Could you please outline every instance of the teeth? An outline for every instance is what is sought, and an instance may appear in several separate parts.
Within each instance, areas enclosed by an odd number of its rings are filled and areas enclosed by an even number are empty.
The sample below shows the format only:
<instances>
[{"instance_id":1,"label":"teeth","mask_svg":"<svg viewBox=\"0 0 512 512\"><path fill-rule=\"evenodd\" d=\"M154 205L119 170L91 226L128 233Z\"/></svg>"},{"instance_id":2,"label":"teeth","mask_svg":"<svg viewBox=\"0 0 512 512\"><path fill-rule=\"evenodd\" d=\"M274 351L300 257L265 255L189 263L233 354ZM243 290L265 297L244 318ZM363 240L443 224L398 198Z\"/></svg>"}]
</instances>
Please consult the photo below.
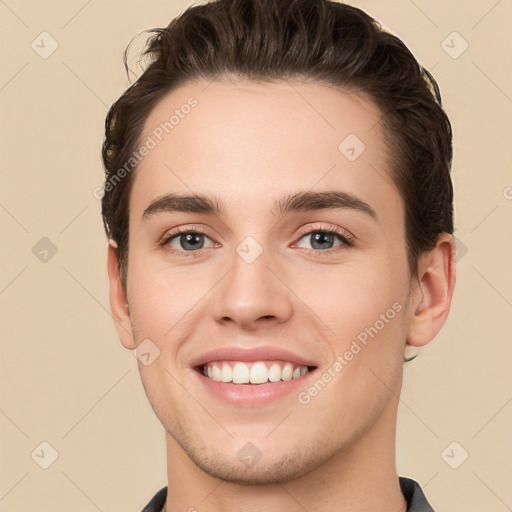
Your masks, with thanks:
<instances>
[{"instance_id":1,"label":"teeth","mask_svg":"<svg viewBox=\"0 0 512 512\"><path fill-rule=\"evenodd\" d=\"M287 381L292 379L293 371L293 367L291 364L287 363L284 367L282 371L282 380Z\"/></svg>"},{"instance_id":2,"label":"teeth","mask_svg":"<svg viewBox=\"0 0 512 512\"><path fill-rule=\"evenodd\" d=\"M269 382L287 381L293 379L299 378L307 374L309 370L307 366L298 366L289 362L279 361L261 361L248 363L229 361L212 362L203 366L203 375L218 382L232 382L236 384L260 384Z\"/></svg>"},{"instance_id":3,"label":"teeth","mask_svg":"<svg viewBox=\"0 0 512 512\"><path fill-rule=\"evenodd\" d=\"M268 380L271 382L276 382L281 380L281 374L282 376L281 367L278 363L273 363L270 367L268 371Z\"/></svg>"},{"instance_id":4,"label":"teeth","mask_svg":"<svg viewBox=\"0 0 512 512\"><path fill-rule=\"evenodd\" d=\"M244 383L249 381L249 370L246 365L244 365L241 363L236 363L232 370L232 379L233 383ZM226 366L228 369L229 367L227 364ZM223 369L224 372L224 366Z\"/></svg>"},{"instance_id":5,"label":"teeth","mask_svg":"<svg viewBox=\"0 0 512 512\"><path fill-rule=\"evenodd\" d=\"M228 365L223 365L221 370L220 381L223 382L228 382L232 381L233 375L232 368Z\"/></svg>"},{"instance_id":6,"label":"teeth","mask_svg":"<svg viewBox=\"0 0 512 512\"><path fill-rule=\"evenodd\" d=\"M249 381L254 384L256 384L268 382L268 370L264 363L260 362L252 365L250 370ZM242 365L246 367L248 366Z\"/></svg>"}]
</instances>

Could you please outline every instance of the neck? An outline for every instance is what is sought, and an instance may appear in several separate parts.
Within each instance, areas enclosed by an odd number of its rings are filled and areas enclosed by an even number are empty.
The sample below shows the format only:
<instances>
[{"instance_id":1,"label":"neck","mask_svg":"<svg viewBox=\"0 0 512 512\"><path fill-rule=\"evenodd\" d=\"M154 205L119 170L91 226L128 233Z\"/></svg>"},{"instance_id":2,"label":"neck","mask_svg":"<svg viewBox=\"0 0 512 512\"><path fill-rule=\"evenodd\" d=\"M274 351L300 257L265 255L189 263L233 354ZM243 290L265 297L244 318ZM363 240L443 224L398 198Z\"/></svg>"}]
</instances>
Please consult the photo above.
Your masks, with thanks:
<instances>
[{"instance_id":1,"label":"neck","mask_svg":"<svg viewBox=\"0 0 512 512\"><path fill-rule=\"evenodd\" d=\"M220 480L208 474L195 465L178 443L167 433L168 496L165 511L172 512L185 510L196 511L220 512L228 510L243 510L247 512L269 512L277 510L286 510L290 512L309 510L317 512L372 512L376 511L406 512L407 505L400 489L395 460L396 404L388 403L380 418L369 431L348 447L333 453L329 459L298 478L273 484L247 485Z\"/></svg>"}]
</instances>

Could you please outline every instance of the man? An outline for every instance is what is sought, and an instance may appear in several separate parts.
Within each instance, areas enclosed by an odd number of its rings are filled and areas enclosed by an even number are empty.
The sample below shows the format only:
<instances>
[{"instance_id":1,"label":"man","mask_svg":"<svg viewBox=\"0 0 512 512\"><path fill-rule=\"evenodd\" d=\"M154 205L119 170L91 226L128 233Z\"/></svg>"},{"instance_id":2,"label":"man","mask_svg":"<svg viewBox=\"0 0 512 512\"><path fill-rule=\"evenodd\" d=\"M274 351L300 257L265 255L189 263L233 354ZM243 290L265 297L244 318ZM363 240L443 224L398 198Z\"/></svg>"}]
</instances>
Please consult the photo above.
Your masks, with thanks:
<instances>
[{"instance_id":1,"label":"man","mask_svg":"<svg viewBox=\"0 0 512 512\"><path fill-rule=\"evenodd\" d=\"M143 511L368 511L432 511L418 483L397 475L395 457L396 416L406 347L422 347L436 336L448 316L455 280L455 246L453 236L453 192L449 174L452 159L451 130L436 83L398 39L357 8L324 0L220 0L191 7L152 38L145 52L151 58L148 68L111 108L107 118L103 154L106 173L102 211L109 242L108 267L112 313L122 344L137 353L142 383L152 407L166 431L168 485L154 496Z\"/></svg>"}]
</instances>

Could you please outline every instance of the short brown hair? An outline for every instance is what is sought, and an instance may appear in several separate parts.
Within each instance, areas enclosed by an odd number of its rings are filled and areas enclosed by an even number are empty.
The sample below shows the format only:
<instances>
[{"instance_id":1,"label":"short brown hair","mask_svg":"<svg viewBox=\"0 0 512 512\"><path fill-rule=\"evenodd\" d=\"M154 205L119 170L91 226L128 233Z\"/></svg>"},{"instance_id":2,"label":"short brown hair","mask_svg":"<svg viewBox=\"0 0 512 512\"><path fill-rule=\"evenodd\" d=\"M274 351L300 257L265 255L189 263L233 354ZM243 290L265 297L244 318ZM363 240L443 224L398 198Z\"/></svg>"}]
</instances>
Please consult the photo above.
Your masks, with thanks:
<instances>
[{"instance_id":1,"label":"short brown hair","mask_svg":"<svg viewBox=\"0 0 512 512\"><path fill-rule=\"evenodd\" d=\"M220 79L231 75L243 80L268 82L293 78L310 80L368 95L382 111L382 132L389 150L391 177L402 199L405 212L405 237L409 269L412 276L417 276L417 263L419 255L435 246L437 236L443 232L453 234L453 190L450 174L452 158L452 134L450 122L442 106L438 85L430 73L420 65L400 39L382 29L379 23L363 11L353 6L326 0L215 0L206 4L191 6L165 28L153 29L143 54L151 62L142 74L111 107L106 118L102 152L107 184L126 163L139 144L142 130L151 110L168 93L194 79ZM126 291L129 213L129 198L134 177L132 171L103 193L102 214L107 236L117 243L122 281ZM127 54L125 50L124 61L127 70Z\"/></svg>"}]
</instances>

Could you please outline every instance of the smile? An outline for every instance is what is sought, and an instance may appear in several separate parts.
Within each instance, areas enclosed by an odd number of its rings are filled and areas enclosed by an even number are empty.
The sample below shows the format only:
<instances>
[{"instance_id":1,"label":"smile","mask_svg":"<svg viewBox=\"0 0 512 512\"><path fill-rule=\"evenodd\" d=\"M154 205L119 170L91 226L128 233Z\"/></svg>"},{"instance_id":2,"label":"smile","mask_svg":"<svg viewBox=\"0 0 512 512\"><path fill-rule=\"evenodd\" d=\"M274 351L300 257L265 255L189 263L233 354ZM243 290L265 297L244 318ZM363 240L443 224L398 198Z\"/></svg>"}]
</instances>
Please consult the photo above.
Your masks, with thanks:
<instances>
[{"instance_id":1,"label":"smile","mask_svg":"<svg viewBox=\"0 0 512 512\"><path fill-rule=\"evenodd\" d=\"M230 361L212 361L197 369L206 377L217 382L240 384L264 384L270 382L288 381L293 379L297 379L307 374L313 367L306 366L284 361L256 361L252 362Z\"/></svg>"}]
</instances>

